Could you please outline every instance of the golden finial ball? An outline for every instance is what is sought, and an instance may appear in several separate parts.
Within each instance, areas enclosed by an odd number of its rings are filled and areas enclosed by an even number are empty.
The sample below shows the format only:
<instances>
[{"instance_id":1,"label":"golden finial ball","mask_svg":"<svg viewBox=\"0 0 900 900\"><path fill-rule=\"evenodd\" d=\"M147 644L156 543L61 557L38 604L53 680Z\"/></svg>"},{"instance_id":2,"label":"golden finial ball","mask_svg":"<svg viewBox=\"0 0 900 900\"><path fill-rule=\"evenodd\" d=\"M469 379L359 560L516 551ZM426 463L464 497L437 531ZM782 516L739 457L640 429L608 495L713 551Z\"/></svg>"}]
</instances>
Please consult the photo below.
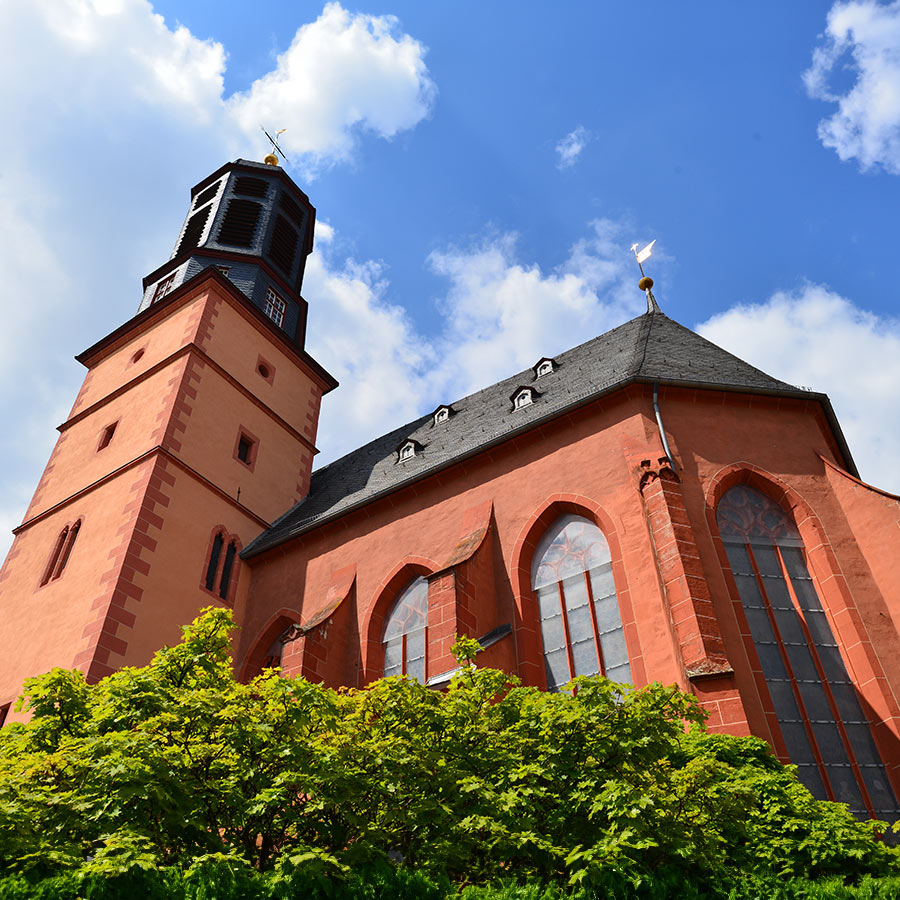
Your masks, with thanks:
<instances>
[{"instance_id":1,"label":"golden finial ball","mask_svg":"<svg viewBox=\"0 0 900 900\"><path fill-rule=\"evenodd\" d=\"M653 286L654 282L650 277L644 275L639 281L638 285L641 290L644 291L650 290Z\"/></svg>"},{"instance_id":2,"label":"golden finial ball","mask_svg":"<svg viewBox=\"0 0 900 900\"><path fill-rule=\"evenodd\" d=\"M277 156L273 153L268 153L264 158L264 163L268 165L274 166L278 166L278 160Z\"/></svg>"}]
</instances>

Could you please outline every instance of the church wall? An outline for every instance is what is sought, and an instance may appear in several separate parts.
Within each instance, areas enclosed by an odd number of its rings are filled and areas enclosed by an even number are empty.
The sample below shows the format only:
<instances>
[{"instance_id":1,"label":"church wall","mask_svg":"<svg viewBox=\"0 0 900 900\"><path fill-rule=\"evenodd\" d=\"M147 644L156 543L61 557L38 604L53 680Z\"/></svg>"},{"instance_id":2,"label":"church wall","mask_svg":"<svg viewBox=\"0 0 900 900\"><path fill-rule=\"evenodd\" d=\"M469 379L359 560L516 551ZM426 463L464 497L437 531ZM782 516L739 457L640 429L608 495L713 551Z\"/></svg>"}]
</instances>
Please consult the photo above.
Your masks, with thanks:
<instances>
[{"instance_id":1,"label":"church wall","mask_svg":"<svg viewBox=\"0 0 900 900\"><path fill-rule=\"evenodd\" d=\"M162 441L164 423L174 399L173 378L177 382L184 365L183 359L175 362L150 375L84 418L64 427L25 519L46 510L156 446ZM104 429L117 422L112 439L104 449L98 449Z\"/></svg>"},{"instance_id":2,"label":"church wall","mask_svg":"<svg viewBox=\"0 0 900 900\"><path fill-rule=\"evenodd\" d=\"M106 348L93 359L89 360L90 367L69 416L71 418L107 396L127 382L140 376L195 339L208 298L207 289L188 293L140 328L131 332L110 348ZM143 349L142 354L138 360L132 362L134 355Z\"/></svg>"},{"instance_id":3,"label":"church wall","mask_svg":"<svg viewBox=\"0 0 900 900\"><path fill-rule=\"evenodd\" d=\"M192 360L192 391L202 398L202 402L191 403L183 416L184 427L180 439L179 458L213 482L232 497L237 497L239 489L241 502L266 521L272 521L306 493L314 450L251 399L236 391L227 379L201 359ZM254 441L247 464L238 458L238 443L242 433Z\"/></svg>"},{"instance_id":4,"label":"church wall","mask_svg":"<svg viewBox=\"0 0 900 900\"><path fill-rule=\"evenodd\" d=\"M244 546L259 529L259 522L224 498L211 495L209 489L190 474L169 462L166 466L162 492L167 501L158 528L147 529L153 545L144 548L141 557L146 566L130 577L137 596L128 600L128 608L136 617L135 625L124 636L128 649L111 663L117 668L123 665L146 665L161 646L178 642L181 637L181 627L193 620L203 607L242 606L248 585L246 568L237 557L232 575L232 588L226 601L204 587L211 540L215 529L220 527L228 537L238 537L239 546Z\"/></svg>"},{"instance_id":5,"label":"church wall","mask_svg":"<svg viewBox=\"0 0 900 900\"><path fill-rule=\"evenodd\" d=\"M238 647L239 660L247 655L260 628L277 606L307 619L321 606L333 568L356 563L358 618L364 670L371 676L380 666L378 641L365 638L377 602L385 604L384 587L405 563L416 561L435 571L459 538L466 509L492 500L500 565L495 573L495 597L486 598L483 585L477 592L478 602L498 603L501 595L517 598L516 665L526 681L539 682L540 648L528 634L530 586L516 585L517 570L527 569L529 533L546 509L580 499L583 510L601 509L621 548L621 570L616 577L631 656L650 679L694 690L711 714L712 729L756 734L773 740L772 718L762 673L753 671L741 618L723 572L709 493L723 470L747 468L770 474L774 492L796 491L815 510L834 548L835 566L853 600L865 607L878 586L867 567L860 571L851 542L861 523L851 523L823 472L822 456L835 459L835 448L817 402L763 398L713 391L662 388L659 402L676 463L687 518L719 632L734 672L686 678L639 488L641 455L655 461L662 453L650 403L651 387L635 387L535 430L248 561L252 569L250 605ZM872 710L891 719L884 677L877 683L854 660L852 639L828 582L833 580L818 561L828 557L803 520L809 516L798 506L794 514L810 552L810 566L824 601L830 608L845 657ZM882 626L886 641L896 643L895 632ZM629 629L623 596L628 596L632 621Z\"/></svg>"},{"instance_id":6,"label":"church wall","mask_svg":"<svg viewBox=\"0 0 900 900\"><path fill-rule=\"evenodd\" d=\"M206 353L270 409L311 442L315 442L317 418L322 389L304 369L299 366L296 357L283 351L273 339L262 331L262 327L248 321L245 312L240 312L229 303L221 300L216 303L215 316L202 346ZM259 373L258 366L261 361L269 371L269 378ZM284 512L285 504L279 512Z\"/></svg>"},{"instance_id":7,"label":"church wall","mask_svg":"<svg viewBox=\"0 0 900 900\"><path fill-rule=\"evenodd\" d=\"M124 510L131 498L131 487L135 476L133 467L112 479L99 490L90 492L20 532L16 537L0 576L3 615L0 619L0 647L5 648L0 673L0 706L17 696L25 678L45 672L56 666L70 669L86 623L94 619L93 604L105 591L103 580L109 566L109 550L121 542L120 528L125 517ZM65 526L79 520L82 524L66 566L60 577L40 587L40 582L58 537Z\"/></svg>"},{"instance_id":8,"label":"church wall","mask_svg":"<svg viewBox=\"0 0 900 900\"><path fill-rule=\"evenodd\" d=\"M890 765L900 761L900 681L895 673L900 646L897 632L885 627L886 598L861 552L839 496L826 474L832 456L826 423L815 405L801 400L754 398L744 405L735 399L726 406L708 406L690 392L674 390L660 397L665 423L679 449L675 452L685 465L685 495L719 623L753 732L779 746L773 712L761 671L754 671L742 632L739 598L729 590L716 547L715 503L724 485L743 479L791 512L804 541L810 572L866 714L875 725L873 733L883 758ZM687 442L684 437L703 433L703 442ZM900 787L900 768L888 773ZM876 523L872 521L859 532L864 536ZM708 429L710 417L715 415L716 429Z\"/></svg>"},{"instance_id":9,"label":"church wall","mask_svg":"<svg viewBox=\"0 0 900 900\"><path fill-rule=\"evenodd\" d=\"M388 602L394 597L382 597L383 587L405 560L420 560L432 571L443 565L460 536L466 509L492 500L502 569L498 574L497 595L516 596L511 573L520 560L512 558L518 543L539 511L547 507L560 492L584 500L586 512L599 503L613 523L624 554L619 592L630 590L638 627L630 629L631 638L641 645L632 649L632 655L642 656L663 681L687 684L674 655L673 638L654 565L648 530L641 512L637 487L623 457L620 436L625 433L645 442L648 426L645 413L626 403L624 392L533 431L329 525L250 562L253 572L249 609L239 647L239 659L248 653L257 633L276 606L294 606L305 619L321 604L331 569L356 562L360 633L365 635L377 601ZM375 661L365 658L381 649L363 646L364 666L371 671ZM518 603L534 601L520 596Z\"/></svg>"},{"instance_id":10,"label":"church wall","mask_svg":"<svg viewBox=\"0 0 900 900\"><path fill-rule=\"evenodd\" d=\"M864 484L837 467L826 465L825 473L846 517L847 526L858 549L865 561L866 569L861 573L864 578L869 573L880 590L860 599L860 611L877 645L892 648L900 631L900 555L897 551L897 542L900 537L900 499ZM886 671L893 684L900 685L900 652L883 652L881 656ZM853 556L853 546L848 546L850 557L844 565L857 569L861 562Z\"/></svg>"}]
</instances>

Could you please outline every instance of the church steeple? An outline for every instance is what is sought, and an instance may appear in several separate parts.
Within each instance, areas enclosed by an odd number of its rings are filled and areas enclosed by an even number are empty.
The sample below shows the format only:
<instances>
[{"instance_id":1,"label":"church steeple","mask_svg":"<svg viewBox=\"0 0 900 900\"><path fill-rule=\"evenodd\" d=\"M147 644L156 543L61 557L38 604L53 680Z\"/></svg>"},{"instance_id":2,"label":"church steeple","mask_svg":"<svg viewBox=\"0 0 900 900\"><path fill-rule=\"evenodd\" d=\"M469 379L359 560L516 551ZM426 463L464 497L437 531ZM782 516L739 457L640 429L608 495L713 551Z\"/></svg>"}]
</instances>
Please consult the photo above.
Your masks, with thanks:
<instances>
[{"instance_id":1,"label":"church steeple","mask_svg":"<svg viewBox=\"0 0 900 900\"><path fill-rule=\"evenodd\" d=\"M302 348L304 344L307 306L300 293L307 257L312 250L315 219L315 210L308 198L279 166L240 159L225 165L193 187L188 211L169 260L143 279L144 292L139 311L143 310L211 266L225 274L246 297Z\"/></svg>"}]
</instances>

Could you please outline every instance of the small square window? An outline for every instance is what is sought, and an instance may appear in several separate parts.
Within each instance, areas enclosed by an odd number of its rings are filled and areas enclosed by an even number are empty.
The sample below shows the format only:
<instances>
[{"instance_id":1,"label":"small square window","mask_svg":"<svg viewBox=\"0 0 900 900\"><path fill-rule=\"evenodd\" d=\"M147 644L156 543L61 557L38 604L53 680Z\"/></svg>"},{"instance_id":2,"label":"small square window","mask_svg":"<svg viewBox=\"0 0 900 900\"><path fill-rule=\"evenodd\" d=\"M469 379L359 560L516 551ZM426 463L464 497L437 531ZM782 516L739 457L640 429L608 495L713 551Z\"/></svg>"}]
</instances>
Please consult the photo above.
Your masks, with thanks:
<instances>
[{"instance_id":1,"label":"small square window","mask_svg":"<svg viewBox=\"0 0 900 900\"><path fill-rule=\"evenodd\" d=\"M265 314L280 327L283 327L286 308L286 303L273 289L268 288L265 304Z\"/></svg>"},{"instance_id":2,"label":"small square window","mask_svg":"<svg viewBox=\"0 0 900 900\"><path fill-rule=\"evenodd\" d=\"M241 434L238 444L237 453L238 459L248 465L251 463L253 445L254 447L253 441L245 435Z\"/></svg>"},{"instance_id":3,"label":"small square window","mask_svg":"<svg viewBox=\"0 0 900 900\"><path fill-rule=\"evenodd\" d=\"M97 449L99 451L106 448L111 442L115 432L118 422L117 421L107 426L103 429Z\"/></svg>"}]
</instances>

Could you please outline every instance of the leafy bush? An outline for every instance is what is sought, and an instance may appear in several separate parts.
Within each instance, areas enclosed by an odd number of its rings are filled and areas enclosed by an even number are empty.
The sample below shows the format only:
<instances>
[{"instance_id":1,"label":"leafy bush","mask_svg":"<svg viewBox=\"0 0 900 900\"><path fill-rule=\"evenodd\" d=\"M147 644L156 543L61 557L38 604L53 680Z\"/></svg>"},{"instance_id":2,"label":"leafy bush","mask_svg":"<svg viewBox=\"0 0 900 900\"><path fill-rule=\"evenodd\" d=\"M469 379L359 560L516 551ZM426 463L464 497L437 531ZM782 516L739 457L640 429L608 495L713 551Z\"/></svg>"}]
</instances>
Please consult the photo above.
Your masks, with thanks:
<instances>
[{"instance_id":1,"label":"leafy bush","mask_svg":"<svg viewBox=\"0 0 900 900\"><path fill-rule=\"evenodd\" d=\"M529 900L570 890L583 897L744 897L773 895L773 878L851 878L900 872L897 851L876 839L884 824L857 822L844 806L816 801L760 740L706 734L696 698L657 684L633 691L600 679L579 679L576 692L549 694L522 686L503 672L465 666L443 694L404 678L383 679L360 691L336 691L269 671L245 685L235 682L229 652L230 615L213 609L186 628L183 642L159 652L148 667L123 670L90 687L78 672L56 670L27 682L24 701L32 720L0 732L0 899L35 897L110 900L116 896L197 900L267 897L442 898L452 883L484 885L513 877ZM473 649L461 640L457 653L465 661ZM462 894L473 900L483 888L469 887Z\"/></svg>"}]
</instances>

